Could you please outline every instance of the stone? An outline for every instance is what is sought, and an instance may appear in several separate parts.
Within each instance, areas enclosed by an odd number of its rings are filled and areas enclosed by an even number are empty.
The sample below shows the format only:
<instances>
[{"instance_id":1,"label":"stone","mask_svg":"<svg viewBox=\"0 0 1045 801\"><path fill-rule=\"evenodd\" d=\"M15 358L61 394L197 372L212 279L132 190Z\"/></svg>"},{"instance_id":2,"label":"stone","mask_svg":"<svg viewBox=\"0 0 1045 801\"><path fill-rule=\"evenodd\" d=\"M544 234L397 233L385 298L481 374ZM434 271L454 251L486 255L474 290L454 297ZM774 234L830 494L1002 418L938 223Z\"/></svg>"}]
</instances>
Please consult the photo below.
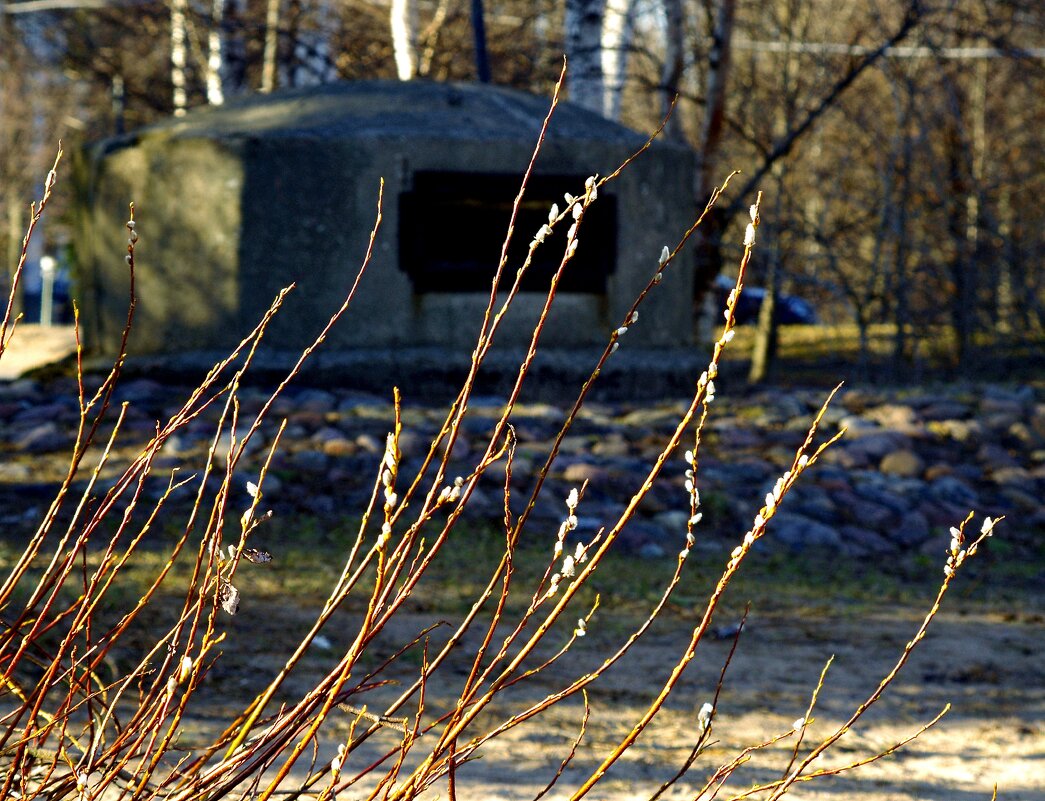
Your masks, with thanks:
<instances>
[{"instance_id":1,"label":"stone","mask_svg":"<svg viewBox=\"0 0 1045 801\"><path fill-rule=\"evenodd\" d=\"M916 509L912 509L903 514L899 522L889 528L885 533L890 540L904 548L908 548L920 545L931 535L931 529L927 517L921 512Z\"/></svg>"},{"instance_id":2,"label":"stone","mask_svg":"<svg viewBox=\"0 0 1045 801\"><path fill-rule=\"evenodd\" d=\"M291 466L300 470L311 473L321 473L325 471L329 464L329 457L322 452L310 449L301 449L290 455L288 461Z\"/></svg>"},{"instance_id":3,"label":"stone","mask_svg":"<svg viewBox=\"0 0 1045 801\"><path fill-rule=\"evenodd\" d=\"M684 543L684 534L674 538L668 537L663 529L654 523L632 518L620 533L617 540L617 545L626 553L642 554L644 549L649 558L658 558L667 553L666 543Z\"/></svg>"},{"instance_id":4,"label":"stone","mask_svg":"<svg viewBox=\"0 0 1045 801\"><path fill-rule=\"evenodd\" d=\"M947 419L929 423L928 430L938 436L949 438L959 442L964 442L977 439L982 435L983 425L977 420L962 420Z\"/></svg>"},{"instance_id":5,"label":"stone","mask_svg":"<svg viewBox=\"0 0 1045 801\"><path fill-rule=\"evenodd\" d=\"M920 457L913 451L909 449L903 449L886 454L880 463L879 468L884 474L906 477L912 477L920 475L923 469L923 463Z\"/></svg>"},{"instance_id":6,"label":"stone","mask_svg":"<svg viewBox=\"0 0 1045 801\"><path fill-rule=\"evenodd\" d=\"M878 554L894 552L898 549L890 540L878 533L856 525L846 524L841 527L840 532L845 551L857 555Z\"/></svg>"},{"instance_id":7,"label":"stone","mask_svg":"<svg viewBox=\"0 0 1045 801\"><path fill-rule=\"evenodd\" d=\"M64 434L54 422L45 422L30 427L15 438L14 444L17 449L30 454L41 454L64 450L71 448L73 441L72 436Z\"/></svg>"},{"instance_id":8,"label":"stone","mask_svg":"<svg viewBox=\"0 0 1045 801\"><path fill-rule=\"evenodd\" d=\"M859 436L854 439L843 438L844 448L852 455L860 457L868 461L877 463L888 454L897 450L910 449L912 443L908 437L894 432L877 432Z\"/></svg>"},{"instance_id":9,"label":"stone","mask_svg":"<svg viewBox=\"0 0 1045 801\"><path fill-rule=\"evenodd\" d=\"M769 524L768 540L783 545L796 552L820 549L828 551L842 551L845 545L841 535L837 529L796 513L781 511L776 514Z\"/></svg>"},{"instance_id":10,"label":"stone","mask_svg":"<svg viewBox=\"0 0 1045 801\"><path fill-rule=\"evenodd\" d=\"M30 480L32 472L28 464L5 461L0 461L0 483L10 483L15 484L24 482Z\"/></svg>"},{"instance_id":11,"label":"stone","mask_svg":"<svg viewBox=\"0 0 1045 801\"><path fill-rule=\"evenodd\" d=\"M971 408L965 403L944 399L929 404L919 410L919 414L922 419L928 421L953 421L962 420L971 416Z\"/></svg>"},{"instance_id":12,"label":"stone","mask_svg":"<svg viewBox=\"0 0 1045 801\"><path fill-rule=\"evenodd\" d=\"M909 433L920 428L919 416L911 407L900 404L884 404L868 410L863 413L865 417L878 423L883 429Z\"/></svg>"},{"instance_id":13,"label":"stone","mask_svg":"<svg viewBox=\"0 0 1045 801\"><path fill-rule=\"evenodd\" d=\"M594 444L591 449L592 453L597 456L608 457L616 457L627 456L630 451L630 445L623 435L618 433L613 433L599 438Z\"/></svg>"},{"instance_id":14,"label":"stone","mask_svg":"<svg viewBox=\"0 0 1045 801\"><path fill-rule=\"evenodd\" d=\"M363 451L370 454L379 455L383 455L386 446L384 440L378 440L378 438L368 433L358 435L355 439L355 444Z\"/></svg>"},{"instance_id":15,"label":"stone","mask_svg":"<svg viewBox=\"0 0 1045 801\"><path fill-rule=\"evenodd\" d=\"M680 541L684 539L688 521L690 516L688 512L680 509L673 509L656 514L653 518L653 522L658 526L669 536L676 534L681 538Z\"/></svg>"},{"instance_id":16,"label":"stone","mask_svg":"<svg viewBox=\"0 0 1045 801\"><path fill-rule=\"evenodd\" d=\"M855 523L871 528L882 530L890 526L895 517L893 510L885 506L857 497L836 499L843 514Z\"/></svg>"},{"instance_id":17,"label":"stone","mask_svg":"<svg viewBox=\"0 0 1045 801\"><path fill-rule=\"evenodd\" d=\"M965 483L955 476L943 476L930 483L928 487L928 494L933 498L948 504L960 506L975 507L978 503L978 497L976 492Z\"/></svg>"},{"instance_id":18,"label":"stone","mask_svg":"<svg viewBox=\"0 0 1045 801\"><path fill-rule=\"evenodd\" d=\"M579 486L586 481L594 488L604 487L610 479L610 472L604 467L585 462L576 462L567 466L562 473L563 480L572 485Z\"/></svg>"}]
</instances>

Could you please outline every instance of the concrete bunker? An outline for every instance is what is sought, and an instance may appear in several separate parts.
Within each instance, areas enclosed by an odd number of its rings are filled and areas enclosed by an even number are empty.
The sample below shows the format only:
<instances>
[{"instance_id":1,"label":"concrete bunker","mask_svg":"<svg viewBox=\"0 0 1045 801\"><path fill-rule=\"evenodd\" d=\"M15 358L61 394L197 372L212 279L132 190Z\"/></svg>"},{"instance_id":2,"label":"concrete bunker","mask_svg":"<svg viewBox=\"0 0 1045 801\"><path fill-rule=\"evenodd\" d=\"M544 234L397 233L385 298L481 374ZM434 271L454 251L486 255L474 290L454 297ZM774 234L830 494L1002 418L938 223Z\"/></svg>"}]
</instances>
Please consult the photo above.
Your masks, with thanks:
<instances>
[{"instance_id":1,"label":"concrete bunker","mask_svg":"<svg viewBox=\"0 0 1045 801\"><path fill-rule=\"evenodd\" d=\"M234 345L255 325L282 286L297 284L266 338L267 349L293 351L307 344L344 297L364 256L376 213L378 187L384 179L383 220L373 259L349 313L327 341L333 349L438 348L442 353L469 353L475 342L514 197L549 107L549 99L493 86L376 81L336 84L245 99L219 108L200 109L129 135L100 142L85 151L78 168L80 237L79 284L88 342L99 352L112 353L119 341L128 302L125 253L127 202L134 199L140 237L137 255L138 318L130 343L131 356L221 350ZM566 271L543 341L551 348L600 346L655 270L658 252L693 222L692 153L682 146L658 142L601 193L582 229L576 260ZM565 192L581 194L586 176L613 170L643 143L644 136L566 103L555 114L520 213L505 275L512 280L530 239ZM684 347L692 342L691 275L680 265L647 303L643 321L628 338L638 347ZM564 242L564 229L543 245L497 340L508 347L527 344Z\"/></svg>"}]
</instances>

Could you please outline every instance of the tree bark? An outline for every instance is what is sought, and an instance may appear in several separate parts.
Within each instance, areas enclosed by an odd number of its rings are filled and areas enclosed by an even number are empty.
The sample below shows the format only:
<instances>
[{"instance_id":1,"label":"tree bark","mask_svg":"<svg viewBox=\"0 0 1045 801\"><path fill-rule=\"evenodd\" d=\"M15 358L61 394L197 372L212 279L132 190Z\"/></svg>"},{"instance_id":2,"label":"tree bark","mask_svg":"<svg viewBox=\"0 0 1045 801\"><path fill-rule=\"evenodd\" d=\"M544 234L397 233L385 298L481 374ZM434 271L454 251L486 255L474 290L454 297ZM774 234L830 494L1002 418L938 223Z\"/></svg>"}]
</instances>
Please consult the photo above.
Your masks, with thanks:
<instances>
[{"instance_id":1,"label":"tree bark","mask_svg":"<svg viewBox=\"0 0 1045 801\"><path fill-rule=\"evenodd\" d=\"M273 91L276 85L276 68L278 56L278 32L280 12L280 0L268 0L266 10L265 35L263 58L262 78L260 92L266 93Z\"/></svg>"},{"instance_id":2,"label":"tree bark","mask_svg":"<svg viewBox=\"0 0 1045 801\"><path fill-rule=\"evenodd\" d=\"M187 105L186 80L187 55L186 50L186 22L187 0L171 0L171 67L172 103L174 116L182 116L186 113Z\"/></svg>"},{"instance_id":3,"label":"tree bark","mask_svg":"<svg viewBox=\"0 0 1045 801\"><path fill-rule=\"evenodd\" d=\"M661 78L661 111L662 117L668 114L679 92L684 69L684 58L685 30L682 0L663 0L663 7L665 30L665 51L664 62ZM680 142L686 140L680 115L675 113L666 126L665 133L668 138Z\"/></svg>"},{"instance_id":4,"label":"tree bark","mask_svg":"<svg viewBox=\"0 0 1045 801\"><path fill-rule=\"evenodd\" d=\"M567 76L567 89L570 101L601 114L603 110L603 92L604 80L601 57L602 25L605 0L566 0L565 13L565 34L568 69Z\"/></svg>"},{"instance_id":5,"label":"tree bark","mask_svg":"<svg viewBox=\"0 0 1045 801\"><path fill-rule=\"evenodd\" d=\"M473 32L477 78L480 83L491 83L491 71L487 47L484 13L483 0L472 0L471 7L471 17Z\"/></svg>"},{"instance_id":6,"label":"tree bark","mask_svg":"<svg viewBox=\"0 0 1045 801\"><path fill-rule=\"evenodd\" d=\"M705 205L711 194L725 116L725 106L736 5L735 0L719 0L712 33L712 45L709 57L705 105L698 148L694 191L699 209ZM696 231L695 250L696 271L694 284L696 312L698 319L707 313L706 302L711 297L710 288L722 269L721 240L731 215L722 206L716 206L705 220L705 224Z\"/></svg>"},{"instance_id":7,"label":"tree bark","mask_svg":"<svg viewBox=\"0 0 1045 801\"><path fill-rule=\"evenodd\" d=\"M626 82L629 54L634 34L635 10L636 0L606 0L602 29L602 66L604 81L604 90L603 113L607 118L619 121L621 117L623 90Z\"/></svg>"},{"instance_id":8,"label":"tree bark","mask_svg":"<svg viewBox=\"0 0 1045 801\"><path fill-rule=\"evenodd\" d=\"M417 52L418 30L417 0L392 0L390 18L394 55L398 78L404 81L416 78L418 66Z\"/></svg>"}]
</instances>

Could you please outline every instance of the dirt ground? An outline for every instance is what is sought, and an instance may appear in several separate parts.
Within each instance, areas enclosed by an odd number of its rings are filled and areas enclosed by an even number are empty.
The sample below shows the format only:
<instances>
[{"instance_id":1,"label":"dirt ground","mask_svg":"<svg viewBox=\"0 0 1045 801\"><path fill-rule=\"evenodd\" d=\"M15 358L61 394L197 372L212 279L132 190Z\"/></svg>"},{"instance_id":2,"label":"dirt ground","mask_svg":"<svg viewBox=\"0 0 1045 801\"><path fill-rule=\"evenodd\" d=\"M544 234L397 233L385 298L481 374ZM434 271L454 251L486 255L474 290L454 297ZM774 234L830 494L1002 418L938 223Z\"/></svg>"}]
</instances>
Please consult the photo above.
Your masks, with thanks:
<instances>
[{"instance_id":1,"label":"dirt ground","mask_svg":"<svg viewBox=\"0 0 1045 801\"><path fill-rule=\"evenodd\" d=\"M846 765L888 749L916 732L948 704L952 707L942 721L898 752L841 776L823 778L796 786L789 796L798 799L854 798L869 801L990 799L996 783L999 798L1020 801L1045 800L1045 619L1038 611L971 612L943 611L884 698L813 768ZM683 778L660 797L667 799L693 799L711 774L746 748L787 731L804 713L825 661L835 656L800 754L836 730L887 674L919 624L924 610L893 604L876 611L859 610L807 617L786 611L762 615L755 608L727 675L714 720L712 744ZM665 680L690 635L690 614L675 612L660 621L615 669L589 689L591 717L575 758L547 799L567 799L636 721ZM588 797L613 801L647 799L684 763L697 736L697 709L712 696L732 640L707 638L662 713ZM483 746L480 758L459 769L458 798L516 800L535 797L552 777L579 731L583 710L579 697ZM277 670L282 658L276 643L293 641L310 621L305 611L257 604L242 610L227 642L235 658L215 670L210 687L227 699ZM501 721L591 668L627 635L610 610L599 610L588 631L554 671L511 689L480 722ZM753 785L779 777L790 761L796 738L790 736L759 752L735 773L718 797L733 798ZM428 710L448 710L467 671L462 663L428 686ZM351 624L329 626L331 649L310 654L306 672L330 663L351 638ZM400 734L382 729L348 764L357 766L396 746ZM397 621L389 641L407 638L439 616L414 612ZM338 736L347 736L350 716L344 714L329 727L319 760L330 760ZM366 694L365 701L374 711L399 691L395 686ZM217 726L221 704L216 704L213 719L197 718L194 728ZM447 798L445 780L424 797Z\"/></svg>"}]
</instances>

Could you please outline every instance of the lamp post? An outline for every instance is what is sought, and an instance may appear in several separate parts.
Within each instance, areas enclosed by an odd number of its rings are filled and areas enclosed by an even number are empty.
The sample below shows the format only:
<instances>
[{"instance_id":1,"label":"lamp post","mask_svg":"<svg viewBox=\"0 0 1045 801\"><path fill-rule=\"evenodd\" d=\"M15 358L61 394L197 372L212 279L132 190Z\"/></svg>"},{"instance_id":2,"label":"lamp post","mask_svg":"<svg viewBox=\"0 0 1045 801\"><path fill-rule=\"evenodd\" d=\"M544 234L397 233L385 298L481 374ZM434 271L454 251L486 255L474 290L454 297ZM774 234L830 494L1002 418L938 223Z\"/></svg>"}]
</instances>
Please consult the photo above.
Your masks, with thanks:
<instances>
[{"instance_id":1,"label":"lamp post","mask_svg":"<svg viewBox=\"0 0 1045 801\"><path fill-rule=\"evenodd\" d=\"M44 326L51 326L53 313L53 299L54 283L57 265L56 259L49 255L43 255L39 262L41 275L40 324Z\"/></svg>"}]
</instances>

